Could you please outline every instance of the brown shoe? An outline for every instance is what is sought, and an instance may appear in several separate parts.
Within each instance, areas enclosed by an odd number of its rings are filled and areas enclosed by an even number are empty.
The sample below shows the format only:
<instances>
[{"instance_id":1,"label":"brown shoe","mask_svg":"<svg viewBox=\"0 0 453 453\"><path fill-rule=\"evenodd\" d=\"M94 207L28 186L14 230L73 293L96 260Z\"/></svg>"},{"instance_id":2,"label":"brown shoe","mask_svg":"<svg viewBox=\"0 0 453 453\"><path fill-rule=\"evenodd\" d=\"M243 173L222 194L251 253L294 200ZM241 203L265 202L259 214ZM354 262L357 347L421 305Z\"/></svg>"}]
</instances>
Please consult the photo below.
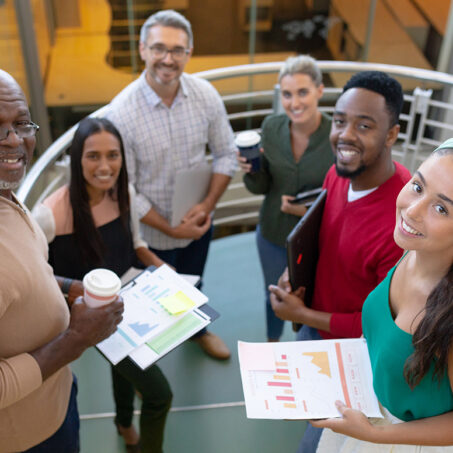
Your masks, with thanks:
<instances>
[{"instance_id":1,"label":"brown shoe","mask_svg":"<svg viewBox=\"0 0 453 453\"><path fill-rule=\"evenodd\" d=\"M214 334L209 331L199 337L193 338L193 340L200 345L200 346L206 354L216 359L221 360L225 360L229 359L231 354L227 346L221 338Z\"/></svg>"}]
</instances>

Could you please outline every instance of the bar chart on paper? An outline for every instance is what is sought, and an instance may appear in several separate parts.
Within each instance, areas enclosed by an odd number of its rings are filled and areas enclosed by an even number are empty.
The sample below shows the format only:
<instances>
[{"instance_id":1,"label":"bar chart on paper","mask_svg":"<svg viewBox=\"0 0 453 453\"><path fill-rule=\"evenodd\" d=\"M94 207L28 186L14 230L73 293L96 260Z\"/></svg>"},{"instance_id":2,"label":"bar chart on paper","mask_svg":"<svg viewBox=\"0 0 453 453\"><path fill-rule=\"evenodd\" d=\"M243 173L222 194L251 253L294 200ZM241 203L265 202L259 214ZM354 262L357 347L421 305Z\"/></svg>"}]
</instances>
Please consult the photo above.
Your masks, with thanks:
<instances>
[{"instance_id":1,"label":"bar chart on paper","mask_svg":"<svg viewBox=\"0 0 453 453\"><path fill-rule=\"evenodd\" d=\"M334 404L336 400L342 400L349 406L363 411L369 416L381 417L372 386L371 369L366 344L363 339L355 340L329 340L310 342L266 343L238 343L242 380L248 418L289 419L301 419L335 417L339 416Z\"/></svg>"},{"instance_id":2,"label":"bar chart on paper","mask_svg":"<svg viewBox=\"0 0 453 453\"><path fill-rule=\"evenodd\" d=\"M152 272L145 271L124 287L121 291L125 307L122 321L118 326L116 332L96 346L114 365L148 341L161 334L186 316L193 315L193 309L207 302L207 297L200 292L165 264Z\"/></svg>"}]
</instances>

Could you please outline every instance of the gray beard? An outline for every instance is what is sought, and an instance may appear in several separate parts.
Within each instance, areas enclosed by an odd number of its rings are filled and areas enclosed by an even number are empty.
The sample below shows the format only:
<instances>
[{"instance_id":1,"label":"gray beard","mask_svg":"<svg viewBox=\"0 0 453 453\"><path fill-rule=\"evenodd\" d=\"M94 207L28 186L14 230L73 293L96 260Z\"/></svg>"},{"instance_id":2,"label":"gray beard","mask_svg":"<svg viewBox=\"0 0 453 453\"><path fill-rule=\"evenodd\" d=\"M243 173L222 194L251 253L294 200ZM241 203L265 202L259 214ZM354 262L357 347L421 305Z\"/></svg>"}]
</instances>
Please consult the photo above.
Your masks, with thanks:
<instances>
[{"instance_id":1,"label":"gray beard","mask_svg":"<svg viewBox=\"0 0 453 453\"><path fill-rule=\"evenodd\" d=\"M24 173L22 177L17 181L8 181L0 180L0 190L15 190L19 188L25 177L26 172L24 170Z\"/></svg>"}]
</instances>

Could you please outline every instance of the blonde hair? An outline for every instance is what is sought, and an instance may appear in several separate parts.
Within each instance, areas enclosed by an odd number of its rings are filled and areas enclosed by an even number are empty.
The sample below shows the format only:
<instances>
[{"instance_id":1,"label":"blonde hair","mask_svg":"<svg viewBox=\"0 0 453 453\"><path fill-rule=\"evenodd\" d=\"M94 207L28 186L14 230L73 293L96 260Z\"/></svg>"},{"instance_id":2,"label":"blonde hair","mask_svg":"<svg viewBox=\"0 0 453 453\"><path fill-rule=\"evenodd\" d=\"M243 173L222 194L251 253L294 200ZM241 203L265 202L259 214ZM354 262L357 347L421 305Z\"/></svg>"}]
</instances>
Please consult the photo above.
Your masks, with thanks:
<instances>
[{"instance_id":1,"label":"blonde hair","mask_svg":"<svg viewBox=\"0 0 453 453\"><path fill-rule=\"evenodd\" d=\"M301 55L294 57L289 57L281 68L278 78L279 84L284 76L288 75L301 74L307 74L312 79L316 86L320 86L322 83L322 74L317 64L315 59L308 55Z\"/></svg>"}]
</instances>

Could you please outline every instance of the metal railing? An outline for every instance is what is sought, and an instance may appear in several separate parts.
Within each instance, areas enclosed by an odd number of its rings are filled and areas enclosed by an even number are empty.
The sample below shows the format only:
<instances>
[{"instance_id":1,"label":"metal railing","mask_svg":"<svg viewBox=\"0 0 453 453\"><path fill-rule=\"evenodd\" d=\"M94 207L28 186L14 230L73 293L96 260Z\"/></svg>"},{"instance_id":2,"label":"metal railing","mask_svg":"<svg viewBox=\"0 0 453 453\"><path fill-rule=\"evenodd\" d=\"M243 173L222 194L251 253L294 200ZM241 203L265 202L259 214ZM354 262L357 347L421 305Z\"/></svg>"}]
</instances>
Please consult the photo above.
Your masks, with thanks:
<instances>
[{"instance_id":1,"label":"metal railing","mask_svg":"<svg viewBox=\"0 0 453 453\"><path fill-rule=\"evenodd\" d=\"M419 86L411 94L405 94L405 112L400 117L401 131L393 151L394 157L413 171L432 149L448 136L453 136L453 106L448 101L453 83L453 76L445 73L408 67L382 64L330 61L319 61L318 64L323 73L329 74L345 72L352 73L368 70L379 70L394 76L418 81ZM70 144L77 125L75 125L54 142L37 161L30 170L18 191L18 197L30 208L68 180L69 172L69 157L66 152ZM243 186L241 175L237 174L217 206L214 225L257 222L258 210L263 196L251 196ZM222 97L229 112L229 118L233 125L239 121L261 118L280 109L278 91L278 87L269 86L266 90L242 92L226 95ZM246 76L253 77L265 74L277 74L283 62L273 62L229 67L200 72L198 76L212 82ZM327 87L321 102L321 110L331 112L342 89ZM92 116L102 116L107 108L103 107L92 114ZM243 110L231 112L239 106L243 105Z\"/></svg>"}]
</instances>

